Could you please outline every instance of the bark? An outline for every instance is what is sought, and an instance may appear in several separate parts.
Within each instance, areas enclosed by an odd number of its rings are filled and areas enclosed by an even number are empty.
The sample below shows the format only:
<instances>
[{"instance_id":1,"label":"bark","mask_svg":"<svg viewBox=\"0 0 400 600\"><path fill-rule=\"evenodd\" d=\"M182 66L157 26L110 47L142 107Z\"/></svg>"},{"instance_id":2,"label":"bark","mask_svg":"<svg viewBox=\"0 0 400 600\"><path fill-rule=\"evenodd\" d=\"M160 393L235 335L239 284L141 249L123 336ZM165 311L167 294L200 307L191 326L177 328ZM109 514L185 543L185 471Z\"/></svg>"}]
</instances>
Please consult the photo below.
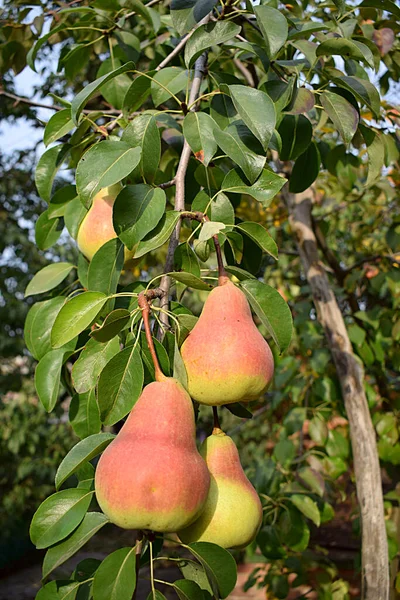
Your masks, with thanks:
<instances>
[{"instance_id":1,"label":"bark","mask_svg":"<svg viewBox=\"0 0 400 600\"><path fill-rule=\"evenodd\" d=\"M354 355L343 317L325 271L319 261L317 241L312 225L311 213L313 193L311 188L300 194L291 194L286 187L283 194L289 210L289 221L297 243L302 264L309 284L311 288L319 322L323 326L338 375L349 423L358 501L360 508L362 532L362 598L366 600L387 600L389 596L389 575L388 552L384 515L381 475L375 435L364 389L362 367Z\"/></svg>"}]
</instances>

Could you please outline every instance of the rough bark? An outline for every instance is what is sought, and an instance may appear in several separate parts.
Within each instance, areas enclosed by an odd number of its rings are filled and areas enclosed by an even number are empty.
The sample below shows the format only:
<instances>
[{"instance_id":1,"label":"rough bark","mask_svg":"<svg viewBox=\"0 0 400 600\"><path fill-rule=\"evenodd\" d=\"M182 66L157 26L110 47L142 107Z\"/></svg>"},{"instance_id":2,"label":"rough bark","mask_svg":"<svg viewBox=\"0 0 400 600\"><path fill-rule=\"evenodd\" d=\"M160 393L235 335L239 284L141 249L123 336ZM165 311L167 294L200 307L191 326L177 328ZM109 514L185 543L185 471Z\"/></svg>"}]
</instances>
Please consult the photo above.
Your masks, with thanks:
<instances>
[{"instance_id":1,"label":"rough bark","mask_svg":"<svg viewBox=\"0 0 400 600\"><path fill-rule=\"evenodd\" d=\"M313 193L311 188L300 194L291 194L286 187L283 193L289 210L289 221L297 243L302 264L309 284L311 288L319 322L323 326L338 375L349 423L358 501L360 508L362 531L362 598L366 600L387 600L389 596L389 575L388 552L384 515L381 475L375 435L364 389L362 367L354 355L343 317L325 271L319 260L316 235L313 230L311 213Z\"/></svg>"}]
</instances>

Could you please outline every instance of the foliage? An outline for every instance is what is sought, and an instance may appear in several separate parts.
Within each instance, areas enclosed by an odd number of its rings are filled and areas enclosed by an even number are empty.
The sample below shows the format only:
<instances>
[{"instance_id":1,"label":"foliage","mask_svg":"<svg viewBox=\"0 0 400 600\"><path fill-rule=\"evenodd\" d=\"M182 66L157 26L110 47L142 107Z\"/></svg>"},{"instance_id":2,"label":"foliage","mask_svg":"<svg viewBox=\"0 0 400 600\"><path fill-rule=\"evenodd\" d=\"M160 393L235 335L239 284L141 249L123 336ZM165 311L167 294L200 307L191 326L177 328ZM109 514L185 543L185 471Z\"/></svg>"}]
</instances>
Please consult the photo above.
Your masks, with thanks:
<instances>
[{"instance_id":1,"label":"foliage","mask_svg":"<svg viewBox=\"0 0 400 600\"><path fill-rule=\"evenodd\" d=\"M171 6L104 0L56 11L45 3L33 19L29 8L5 3L0 50L6 90L13 91L9 70L19 73L27 64L42 71L57 106L43 133L46 146L36 169L36 184L44 210L36 224L36 244L44 252L64 238L63 226L74 239L97 190L121 182L124 186L115 203L113 217L118 239L103 246L91 262L56 245L61 259L37 273L44 260L36 251L27 261L35 274L27 294L46 293L29 311L25 333L29 351L37 361L36 392L47 411L56 410L62 388L74 396L70 411L71 425L81 440L60 464L59 487L74 473L78 476L77 490L92 483L93 469L89 463L104 447L101 425L115 425L128 414L141 392L141 380L152 380L139 337L137 294L146 286L154 286L163 272L169 240L186 207L179 245L167 270L172 271L177 302L171 305L172 330L164 336L165 370L182 377L178 348L192 325L216 273L212 237L217 234L229 269L248 293L262 333L271 339L278 369L266 408L255 403L253 419L235 430L242 456L265 507L264 523L257 539L258 548L272 569L256 571L248 583L263 585L278 598L285 598L290 588L310 580L308 571L321 564L326 572L314 586L321 598L347 598L348 587L329 561L308 549L313 530L334 517L333 505L346 493L346 474L351 472L349 433L337 379L294 248L285 207L278 193L282 187L281 162L294 161L288 189L297 194L314 185L317 199L313 211L321 252L330 269L353 345L366 372L368 398L378 437L379 455L389 474L399 462L397 410L399 354L399 208L395 201L398 184L398 113L388 98L380 99L399 78L399 9L394 3L365 0L359 8L342 2L299 5L215 3L172 2ZM46 542L45 576L67 559L106 523L101 513L80 511L65 515L68 527ZM182 568L183 576L201 586L187 589L185 597L208 597L210 584L221 599L231 592L234 573L222 548L191 548L201 578ZM93 595L101 600L105 583L125 581L124 560L134 563L133 549L126 548L108 556L94 574ZM15 237L21 216L30 221L37 207L33 186L22 167L16 168L4 193L10 203L24 184L29 193L19 213L10 205ZM184 186L184 206L175 205L173 186L185 139L191 150ZM70 582L48 583L44 589L56 599L59 587L82 587L90 598L92 572L81 582L75 572ZM135 252L136 265L122 273L121 243ZM60 75L56 78L48 72L44 57L58 53ZM198 98L189 100L206 51L207 58ZM295 332L290 348L291 323L283 296L292 308ZM189 33L183 53L172 54L180 38ZM11 283L23 269L9 260ZM397 551L392 527L388 526L392 557ZM234 418L224 409L223 422L236 428ZM91 371L94 355L101 363L99 372ZM194 210L209 218L191 222ZM201 427L206 427L209 417L201 408ZM191 29L211 12L214 19ZM153 309L157 328L164 315ZM19 299L10 283L5 293ZM19 241L11 237L8 243L16 251ZM7 110L11 112L9 98L2 96ZM112 397L110 375L118 394Z\"/></svg>"}]
</instances>

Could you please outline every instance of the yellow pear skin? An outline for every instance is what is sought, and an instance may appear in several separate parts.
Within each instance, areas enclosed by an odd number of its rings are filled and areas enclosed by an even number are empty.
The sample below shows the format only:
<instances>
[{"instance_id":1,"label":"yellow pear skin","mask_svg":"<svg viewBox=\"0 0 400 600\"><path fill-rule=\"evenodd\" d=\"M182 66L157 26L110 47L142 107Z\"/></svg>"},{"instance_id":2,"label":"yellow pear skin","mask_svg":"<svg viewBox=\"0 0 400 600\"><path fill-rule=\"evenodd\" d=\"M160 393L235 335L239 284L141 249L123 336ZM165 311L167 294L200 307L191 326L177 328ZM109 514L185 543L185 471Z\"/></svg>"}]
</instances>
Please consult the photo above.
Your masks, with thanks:
<instances>
[{"instance_id":1,"label":"yellow pear skin","mask_svg":"<svg viewBox=\"0 0 400 600\"><path fill-rule=\"evenodd\" d=\"M199 518L186 528L178 532L179 538L185 543L199 541L215 543L225 548L244 548L255 538L262 522L262 506L257 493L246 476L241 465L237 448L232 439L220 429L216 428L211 435L204 442L201 448L200 453L206 461L211 477L210 487L205 507Z\"/></svg>"},{"instance_id":2,"label":"yellow pear skin","mask_svg":"<svg viewBox=\"0 0 400 600\"><path fill-rule=\"evenodd\" d=\"M248 302L243 292L227 278L222 278L223 282L211 291L205 303L199 319L182 346L181 352L188 378L188 391L192 398L202 404L215 406L240 402L248 402L259 398L269 385L273 377L274 365L272 353L268 344L255 325Z\"/></svg>"},{"instance_id":3,"label":"yellow pear skin","mask_svg":"<svg viewBox=\"0 0 400 600\"><path fill-rule=\"evenodd\" d=\"M90 261L101 246L110 240L118 237L113 226L113 207L115 200L122 188L119 184L115 185L101 189L95 196L88 212L84 218L79 228L77 238L78 248L86 258ZM130 267L130 262L134 255L134 250L130 251L125 247L125 265Z\"/></svg>"}]
</instances>

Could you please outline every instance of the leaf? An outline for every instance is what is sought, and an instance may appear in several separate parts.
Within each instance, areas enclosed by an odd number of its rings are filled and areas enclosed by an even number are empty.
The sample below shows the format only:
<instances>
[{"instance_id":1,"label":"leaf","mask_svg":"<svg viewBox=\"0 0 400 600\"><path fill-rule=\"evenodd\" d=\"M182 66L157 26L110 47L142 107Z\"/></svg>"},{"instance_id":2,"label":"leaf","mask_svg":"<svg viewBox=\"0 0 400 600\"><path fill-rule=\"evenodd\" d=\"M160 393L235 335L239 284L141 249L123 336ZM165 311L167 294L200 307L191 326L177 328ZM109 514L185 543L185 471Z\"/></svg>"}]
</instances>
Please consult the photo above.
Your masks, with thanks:
<instances>
[{"instance_id":1,"label":"leaf","mask_svg":"<svg viewBox=\"0 0 400 600\"><path fill-rule=\"evenodd\" d=\"M190 273L184 272L169 272L168 275L177 281L178 281L191 288L196 289L209 291L213 288L211 285L205 282L198 277Z\"/></svg>"},{"instance_id":2,"label":"leaf","mask_svg":"<svg viewBox=\"0 0 400 600\"><path fill-rule=\"evenodd\" d=\"M224 405L225 408L229 410L231 413L240 418L252 419L253 415L246 407L239 403L233 403L228 405Z\"/></svg>"},{"instance_id":3,"label":"leaf","mask_svg":"<svg viewBox=\"0 0 400 600\"><path fill-rule=\"evenodd\" d=\"M104 514L97 512L90 512L85 515L83 520L76 530L65 540L50 548L46 554L43 563L43 578L45 578L55 569L71 557L98 531L107 523L109 522L107 518Z\"/></svg>"},{"instance_id":4,"label":"leaf","mask_svg":"<svg viewBox=\"0 0 400 600\"><path fill-rule=\"evenodd\" d=\"M47 146L61 138L72 130L75 126L71 118L71 112L70 108L66 108L57 112L51 117L46 125L44 132L43 139L44 145Z\"/></svg>"},{"instance_id":5,"label":"leaf","mask_svg":"<svg viewBox=\"0 0 400 600\"><path fill-rule=\"evenodd\" d=\"M54 263L43 268L37 273L36 273L27 286L25 293L25 297L49 291L55 287L65 279L73 268L76 268L71 263L65 262L57 262L59 263Z\"/></svg>"},{"instance_id":6,"label":"leaf","mask_svg":"<svg viewBox=\"0 0 400 600\"><path fill-rule=\"evenodd\" d=\"M165 193L162 189L143 184L129 185L123 188L117 198L113 208L113 226L118 236L130 251L149 233L155 229L164 215L166 204L166 197Z\"/></svg>"},{"instance_id":7,"label":"leaf","mask_svg":"<svg viewBox=\"0 0 400 600\"><path fill-rule=\"evenodd\" d=\"M313 108L315 103L314 100L314 94L310 90L302 87L296 89L293 95L290 103L285 110L290 114L299 114L306 113L310 112Z\"/></svg>"},{"instance_id":8,"label":"leaf","mask_svg":"<svg viewBox=\"0 0 400 600\"><path fill-rule=\"evenodd\" d=\"M201 589L205 592L205 599L209 598L209 594L213 595L213 591L211 587L204 568L202 565L192 560L182 559L177 565L185 578L198 584Z\"/></svg>"},{"instance_id":9,"label":"leaf","mask_svg":"<svg viewBox=\"0 0 400 600\"><path fill-rule=\"evenodd\" d=\"M157 107L174 95L175 95L187 87L188 77L187 71L179 67L168 67L162 69L155 74L151 83L151 93L154 106Z\"/></svg>"},{"instance_id":10,"label":"leaf","mask_svg":"<svg viewBox=\"0 0 400 600\"><path fill-rule=\"evenodd\" d=\"M116 77L114 77L108 82L103 84L101 88L101 94L106 101L112 106L117 109L122 109L124 97L131 84L131 80L129 76L125 74L123 74ZM111 72L117 68L120 68L122 64L121 60L114 58L108 58L102 62L97 72L97 79ZM123 34L129 32L120 32Z\"/></svg>"},{"instance_id":11,"label":"leaf","mask_svg":"<svg viewBox=\"0 0 400 600\"><path fill-rule=\"evenodd\" d=\"M141 146L142 152L139 167L142 178L149 183L153 183L158 170L161 154L161 145L160 134L154 115L143 114L133 119L125 130L122 136L122 141L127 143L133 147Z\"/></svg>"},{"instance_id":12,"label":"leaf","mask_svg":"<svg viewBox=\"0 0 400 600\"><path fill-rule=\"evenodd\" d=\"M297 507L299 511L312 521L318 526L320 525L320 515L317 504L309 496L298 494L294 494L289 497L290 501Z\"/></svg>"},{"instance_id":13,"label":"leaf","mask_svg":"<svg viewBox=\"0 0 400 600\"><path fill-rule=\"evenodd\" d=\"M70 146L65 144L59 144L45 151L41 156L38 162L35 173L35 183L40 197L47 202L50 202L52 188L54 179L61 166L70 150Z\"/></svg>"},{"instance_id":14,"label":"leaf","mask_svg":"<svg viewBox=\"0 0 400 600\"><path fill-rule=\"evenodd\" d=\"M222 131L217 128L214 129L214 136L219 146L242 170L250 183L254 182L260 174L265 164L266 159L265 154L261 145L242 121L234 121L226 130Z\"/></svg>"},{"instance_id":15,"label":"leaf","mask_svg":"<svg viewBox=\"0 0 400 600\"><path fill-rule=\"evenodd\" d=\"M64 216L68 205L71 201L77 198L76 187L73 185L68 185L63 187L56 190L51 199L47 211L49 218L53 219L57 217Z\"/></svg>"},{"instance_id":16,"label":"leaf","mask_svg":"<svg viewBox=\"0 0 400 600\"><path fill-rule=\"evenodd\" d=\"M183 133L185 138L193 152L196 158L206 166L207 166L217 150L217 144L214 138L213 130L216 125L215 121L207 113L201 112L189 112L186 116L183 122Z\"/></svg>"},{"instance_id":17,"label":"leaf","mask_svg":"<svg viewBox=\"0 0 400 600\"><path fill-rule=\"evenodd\" d=\"M80 582L67 580L54 580L56 581L51 581L41 588L35 597L35 600L75 600L80 587L82 585Z\"/></svg>"},{"instance_id":18,"label":"leaf","mask_svg":"<svg viewBox=\"0 0 400 600\"><path fill-rule=\"evenodd\" d=\"M238 169L233 169L227 173L222 184L222 190L226 192L244 194L250 195L262 204L264 208L267 208L276 195L287 181L286 179L277 175L271 171L266 169L262 170L261 175L253 185L249 186Z\"/></svg>"},{"instance_id":19,"label":"leaf","mask_svg":"<svg viewBox=\"0 0 400 600\"><path fill-rule=\"evenodd\" d=\"M191 210L194 211L198 211L206 214L211 221L215 222L219 222L229 226L235 224L235 216L232 204L226 194L221 191L215 196L211 198L204 190L201 190L193 200ZM230 231L231 227L225 228Z\"/></svg>"},{"instance_id":20,"label":"leaf","mask_svg":"<svg viewBox=\"0 0 400 600\"><path fill-rule=\"evenodd\" d=\"M91 147L82 157L77 165L76 176L76 182L77 188L81 201L87 209L90 207L92 198L103 188L110 186L119 182L130 174L135 167L139 164L141 156L141 147L132 148L127 142L104 140Z\"/></svg>"},{"instance_id":21,"label":"leaf","mask_svg":"<svg viewBox=\"0 0 400 600\"><path fill-rule=\"evenodd\" d=\"M369 186L375 182L381 175L384 164L385 148L383 138L379 132L363 125L360 125L359 127L367 147L368 155L368 177L365 185Z\"/></svg>"},{"instance_id":22,"label":"leaf","mask_svg":"<svg viewBox=\"0 0 400 600\"><path fill-rule=\"evenodd\" d=\"M195 32L191 35L186 44L185 49L184 58L186 66L190 68L198 57L206 50L212 46L215 46L226 42L240 33L241 27L231 22L217 21L208 23L197 28Z\"/></svg>"},{"instance_id":23,"label":"leaf","mask_svg":"<svg viewBox=\"0 0 400 600\"><path fill-rule=\"evenodd\" d=\"M182 35L190 30L209 13L211 12L216 3L216 0L172 0L171 7L171 16L173 25L180 35Z\"/></svg>"},{"instance_id":24,"label":"leaf","mask_svg":"<svg viewBox=\"0 0 400 600\"><path fill-rule=\"evenodd\" d=\"M177 334L174 337L174 343L173 366L173 377L177 379L181 383L183 387L187 390L188 384L188 379L185 365L182 358L178 345Z\"/></svg>"},{"instance_id":25,"label":"leaf","mask_svg":"<svg viewBox=\"0 0 400 600\"><path fill-rule=\"evenodd\" d=\"M121 272L124 265L124 246L118 238L113 238L101 246L94 255L89 265L88 274L88 290L100 292L107 295L115 294Z\"/></svg>"},{"instance_id":26,"label":"leaf","mask_svg":"<svg viewBox=\"0 0 400 600\"><path fill-rule=\"evenodd\" d=\"M317 494L322 498L324 494L325 486L324 480L321 474L317 471L309 467L304 467L298 471L298 475L305 484L309 487L311 491Z\"/></svg>"},{"instance_id":27,"label":"leaf","mask_svg":"<svg viewBox=\"0 0 400 600\"><path fill-rule=\"evenodd\" d=\"M54 35L66 28L66 23L62 23L52 29L46 34L37 40L35 44L31 47L26 57L26 61L29 67L34 71L36 71L35 65L35 61L37 54L40 49L46 42L50 38Z\"/></svg>"},{"instance_id":28,"label":"leaf","mask_svg":"<svg viewBox=\"0 0 400 600\"><path fill-rule=\"evenodd\" d=\"M335 84L351 92L361 103L366 105L373 113L376 118L379 119L380 109L380 98L379 93L373 84L368 81L352 76L344 76L340 77L335 77L331 79Z\"/></svg>"},{"instance_id":29,"label":"leaf","mask_svg":"<svg viewBox=\"0 0 400 600\"><path fill-rule=\"evenodd\" d=\"M395 3L390 0L363 0L359 6L360 7L370 7L375 8L386 11L395 15L400 19L400 9Z\"/></svg>"},{"instance_id":30,"label":"leaf","mask_svg":"<svg viewBox=\"0 0 400 600\"><path fill-rule=\"evenodd\" d=\"M199 237L199 241L202 242L206 241L210 239L215 235L216 235L220 232L225 229L225 224L221 222L206 221L203 225L200 231Z\"/></svg>"},{"instance_id":31,"label":"leaf","mask_svg":"<svg viewBox=\"0 0 400 600\"><path fill-rule=\"evenodd\" d=\"M123 102L123 109L124 115L128 115L141 107L150 94L151 86L151 81L150 77L154 76L155 71L151 71L146 74L149 76L140 75L134 79L126 93Z\"/></svg>"},{"instance_id":32,"label":"leaf","mask_svg":"<svg viewBox=\"0 0 400 600\"><path fill-rule=\"evenodd\" d=\"M289 190L293 193L301 193L311 186L318 176L320 165L320 156L318 148L315 142L312 142L305 152L297 158L293 167L289 183Z\"/></svg>"},{"instance_id":33,"label":"leaf","mask_svg":"<svg viewBox=\"0 0 400 600\"><path fill-rule=\"evenodd\" d=\"M100 328L93 330L90 335L99 342L104 343L109 341L117 335L125 326L129 321L131 315L128 309L117 309L109 313Z\"/></svg>"},{"instance_id":34,"label":"leaf","mask_svg":"<svg viewBox=\"0 0 400 600\"><path fill-rule=\"evenodd\" d=\"M333 55L339 55L347 59L351 58L365 63L372 68L374 68L374 58L370 49L363 43L345 38L330 38L321 43L316 50L316 56Z\"/></svg>"},{"instance_id":35,"label":"leaf","mask_svg":"<svg viewBox=\"0 0 400 600\"><path fill-rule=\"evenodd\" d=\"M236 563L231 554L226 550L215 544L204 542L196 542L188 545L188 549L200 562L204 567L212 585L219 597L223 599L229 596L236 584L237 574Z\"/></svg>"},{"instance_id":36,"label":"leaf","mask_svg":"<svg viewBox=\"0 0 400 600\"><path fill-rule=\"evenodd\" d=\"M230 96L223 94L219 94L212 97L210 108L210 115L214 120L220 128L222 130L226 129L230 124L237 120L238 116Z\"/></svg>"},{"instance_id":37,"label":"leaf","mask_svg":"<svg viewBox=\"0 0 400 600\"><path fill-rule=\"evenodd\" d=\"M176 268L185 272L193 275L198 278L200 278L200 267L199 262L196 255L191 247L188 243L181 243L176 249L174 255L174 264Z\"/></svg>"},{"instance_id":38,"label":"leaf","mask_svg":"<svg viewBox=\"0 0 400 600\"><path fill-rule=\"evenodd\" d=\"M78 393L82 393L87 392L92 389L96 385L98 377L107 363L113 356L119 352L120 348L118 339L115 338L106 343L100 343L93 339L89 340L80 355L78 359L74 364L72 370L72 379L74 386Z\"/></svg>"},{"instance_id":39,"label":"leaf","mask_svg":"<svg viewBox=\"0 0 400 600\"><path fill-rule=\"evenodd\" d=\"M76 125L78 124L79 117L84 107L89 100L91 98L101 89L103 85L119 75L128 71L132 71L134 69L134 65L132 62L128 62L120 67L100 77L86 86L76 95L71 104L71 115L73 120Z\"/></svg>"},{"instance_id":40,"label":"leaf","mask_svg":"<svg viewBox=\"0 0 400 600\"><path fill-rule=\"evenodd\" d=\"M115 434L101 432L97 434L92 435L82 440L75 445L64 458L58 468L55 478L56 489L58 490L65 481L81 467L84 463L89 461L103 451L115 437Z\"/></svg>"},{"instance_id":41,"label":"leaf","mask_svg":"<svg viewBox=\"0 0 400 600\"><path fill-rule=\"evenodd\" d=\"M359 113L349 101L339 95L328 91L326 91L321 94L320 99L322 105L335 126L339 132L345 144L349 145L357 129L359 120Z\"/></svg>"},{"instance_id":42,"label":"leaf","mask_svg":"<svg viewBox=\"0 0 400 600\"><path fill-rule=\"evenodd\" d=\"M142 390L144 375L143 366L138 346L131 346L126 348L112 358L107 364L101 373L98 384L98 401L100 412L102 422L107 425L113 425L128 414L138 399Z\"/></svg>"},{"instance_id":43,"label":"leaf","mask_svg":"<svg viewBox=\"0 0 400 600\"><path fill-rule=\"evenodd\" d=\"M244 222L236 224L236 229L242 231L252 239L261 249L269 254L277 260L278 258L278 248L275 242L271 236L263 226L258 223L254 222Z\"/></svg>"},{"instance_id":44,"label":"leaf","mask_svg":"<svg viewBox=\"0 0 400 600\"><path fill-rule=\"evenodd\" d=\"M293 327L291 312L287 304L276 290L268 285L255 279L250 279L241 282L240 286L245 293L253 309L262 322L265 326L279 348L280 352L286 350L290 343L292 335Z\"/></svg>"},{"instance_id":45,"label":"leaf","mask_svg":"<svg viewBox=\"0 0 400 600\"><path fill-rule=\"evenodd\" d=\"M203 591L199 585L195 582L187 579L181 580L176 580L173 584L175 590L180 600L204 600L204 595Z\"/></svg>"},{"instance_id":46,"label":"leaf","mask_svg":"<svg viewBox=\"0 0 400 600\"><path fill-rule=\"evenodd\" d=\"M56 243L60 236L62 231L62 225L59 218L51 219L49 216L48 210L46 210L38 218L35 225L35 241L40 250L46 250Z\"/></svg>"},{"instance_id":47,"label":"leaf","mask_svg":"<svg viewBox=\"0 0 400 600\"><path fill-rule=\"evenodd\" d=\"M79 197L78 196L70 202L66 208L64 217L66 226L68 231L72 238L76 240L78 234L79 228L82 222L88 211L83 205Z\"/></svg>"},{"instance_id":48,"label":"leaf","mask_svg":"<svg viewBox=\"0 0 400 600\"><path fill-rule=\"evenodd\" d=\"M29 311L25 322L24 333L25 342L29 351L36 360L39 360L52 349L50 340L51 332L56 317L65 301L64 297L59 296L45 301L36 303ZM73 349L74 345L70 343L70 348Z\"/></svg>"},{"instance_id":49,"label":"leaf","mask_svg":"<svg viewBox=\"0 0 400 600\"><path fill-rule=\"evenodd\" d=\"M93 389L88 392L81 394L75 394L72 398L69 409L69 418L71 426L78 437L82 439L100 432L101 426L99 410L94 389Z\"/></svg>"},{"instance_id":50,"label":"leaf","mask_svg":"<svg viewBox=\"0 0 400 600\"><path fill-rule=\"evenodd\" d=\"M254 13L256 14L257 22L261 30L266 45L268 56L271 59L275 57L286 41L288 33L288 27L287 20L281 12L274 8L264 5L254 7Z\"/></svg>"},{"instance_id":51,"label":"leaf","mask_svg":"<svg viewBox=\"0 0 400 600\"><path fill-rule=\"evenodd\" d=\"M177 211L167 211L155 229L150 232L139 244L134 257L138 258L163 245L170 237L180 217L180 213Z\"/></svg>"},{"instance_id":52,"label":"leaf","mask_svg":"<svg viewBox=\"0 0 400 600\"><path fill-rule=\"evenodd\" d=\"M35 374L35 387L40 400L47 412L51 412L56 404L58 398L62 365L65 350L59 349L57 350L52 350L43 356L36 367Z\"/></svg>"},{"instance_id":53,"label":"leaf","mask_svg":"<svg viewBox=\"0 0 400 600\"><path fill-rule=\"evenodd\" d=\"M94 600L131 600L133 594L136 586L136 547L131 548L120 548L109 555L104 559L94 575L93 588L93 596Z\"/></svg>"},{"instance_id":54,"label":"leaf","mask_svg":"<svg viewBox=\"0 0 400 600\"><path fill-rule=\"evenodd\" d=\"M240 117L250 130L261 143L264 149L267 150L272 135L275 127L276 117L274 104L267 94L260 90L258 90L242 85L230 85L228 88L235 107Z\"/></svg>"},{"instance_id":55,"label":"leaf","mask_svg":"<svg viewBox=\"0 0 400 600\"><path fill-rule=\"evenodd\" d=\"M308 118L302 115L293 116L291 115L285 115L280 124L278 130L282 140L282 148L279 153L281 160L285 161L290 160L295 160L299 156L307 149L311 142L313 133L312 125Z\"/></svg>"},{"instance_id":56,"label":"leaf","mask_svg":"<svg viewBox=\"0 0 400 600\"><path fill-rule=\"evenodd\" d=\"M99 292L84 292L66 302L59 312L54 323L51 334L51 343L54 348L59 348L68 342L88 327L96 317L104 305L107 300L106 296Z\"/></svg>"},{"instance_id":57,"label":"leaf","mask_svg":"<svg viewBox=\"0 0 400 600\"><path fill-rule=\"evenodd\" d=\"M93 493L86 490L76 489L68 489L56 493L47 498L40 506L33 516L30 528L30 536L37 549L43 549L56 543L68 536L81 522L89 507Z\"/></svg>"}]
</instances>

